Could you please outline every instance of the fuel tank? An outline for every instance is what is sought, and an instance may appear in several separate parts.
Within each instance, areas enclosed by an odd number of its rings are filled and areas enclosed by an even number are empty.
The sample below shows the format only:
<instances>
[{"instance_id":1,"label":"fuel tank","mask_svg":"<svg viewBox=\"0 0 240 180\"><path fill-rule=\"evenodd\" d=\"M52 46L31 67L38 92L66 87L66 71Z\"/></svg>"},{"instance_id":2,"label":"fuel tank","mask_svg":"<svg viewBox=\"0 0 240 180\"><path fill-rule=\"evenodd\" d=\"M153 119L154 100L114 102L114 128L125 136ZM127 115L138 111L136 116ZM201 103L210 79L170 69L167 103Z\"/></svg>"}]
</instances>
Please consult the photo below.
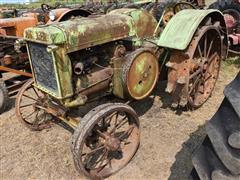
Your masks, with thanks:
<instances>
[{"instance_id":1,"label":"fuel tank","mask_svg":"<svg viewBox=\"0 0 240 180\"><path fill-rule=\"evenodd\" d=\"M40 43L45 44L63 44L67 52L72 52L98 45L117 40L132 37L140 38L145 38L153 36L157 23L154 17L145 10L131 9L120 9L112 11L108 14L104 15L91 15L87 17L79 17L66 21L58 23L52 23L51 25L47 25L30 28L26 29L24 35L26 40Z\"/></svg>"}]
</instances>

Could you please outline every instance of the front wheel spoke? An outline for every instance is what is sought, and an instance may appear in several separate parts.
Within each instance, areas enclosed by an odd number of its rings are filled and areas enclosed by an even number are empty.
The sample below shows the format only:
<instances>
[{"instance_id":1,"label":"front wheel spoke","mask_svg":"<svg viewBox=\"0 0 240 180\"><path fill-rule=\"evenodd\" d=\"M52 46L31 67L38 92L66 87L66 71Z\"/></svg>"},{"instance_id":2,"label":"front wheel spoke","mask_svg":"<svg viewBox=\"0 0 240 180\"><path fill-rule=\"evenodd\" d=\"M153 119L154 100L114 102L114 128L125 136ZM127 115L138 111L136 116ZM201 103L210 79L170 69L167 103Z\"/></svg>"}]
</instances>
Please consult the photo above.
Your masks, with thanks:
<instances>
[{"instance_id":1,"label":"front wheel spoke","mask_svg":"<svg viewBox=\"0 0 240 180\"><path fill-rule=\"evenodd\" d=\"M105 118L105 120L106 124L110 125L112 120L112 117L118 112L115 112L113 113L109 116Z\"/></svg>"},{"instance_id":2,"label":"front wheel spoke","mask_svg":"<svg viewBox=\"0 0 240 180\"><path fill-rule=\"evenodd\" d=\"M92 167L94 169L96 169L100 167L100 166L97 165L103 160L105 159L102 159L106 156L104 155L109 151L106 149L105 148L102 154L103 155L98 156L101 158L97 159L96 160L96 161ZM89 159L91 159L90 157ZM97 166L98 166L98 167L97 168Z\"/></svg>"},{"instance_id":3,"label":"front wheel spoke","mask_svg":"<svg viewBox=\"0 0 240 180\"><path fill-rule=\"evenodd\" d=\"M38 111L33 111L33 112L22 118L24 118L25 119L29 117Z\"/></svg>"},{"instance_id":4,"label":"front wheel spoke","mask_svg":"<svg viewBox=\"0 0 240 180\"><path fill-rule=\"evenodd\" d=\"M107 149L101 158L102 159L98 162L100 162L99 167L102 167L104 161L106 160L109 153L109 151ZM105 166L104 164L103 168ZM101 168L100 172L102 170Z\"/></svg>"},{"instance_id":5,"label":"front wheel spoke","mask_svg":"<svg viewBox=\"0 0 240 180\"><path fill-rule=\"evenodd\" d=\"M32 86L33 89L38 98L40 98L40 97L35 88L35 87Z\"/></svg>"},{"instance_id":6,"label":"front wheel spoke","mask_svg":"<svg viewBox=\"0 0 240 180\"><path fill-rule=\"evenodd\" d=\"M104 139L106 138L106 135L102 132L100 130L96 130L96 131L100 136L101 137Z\"/></svg>"},{"instance_id":7,"label":"front wheel spoke","mask_svg":"<svg viewBox=\"0 0 240 180\"><path fill-rule=\"evenodd\" d=\"M122 141L122 139L126 134L127 136L127 137L131 134L134 128L134 126L129 126L131 127L122 134L117 138L121 141Z\"/></svg>"},{"instance_id":8,"label":"front wheel spoke","mask_svg":"<svg viewBox=\"0 0 240 180\"><path fill-rule=\"evenodd\" d=\"M123 145L127 145L131 143L130 141L127 141L127 139L123 139L122 142L125 144Z\"/></svg>"},{"instance_id":9,"label":"front wheel spoke","mask_svg":"<svg viewBox=\"0 0 240 180\"><path fill-rule=\"evenodd\" d=\"M117 124L118 120L117 122L118 118L118 113L116 113L114 124L114 126L109 133L111 134L115 132L117 128Z\"/></svg>"},{"instance_id":10,"label":"front wheel spoke","mask_svg":"<svg viewBox=\"0 0 240 180\"><path fill-rule=\"evenodd\" d=\"M119 123L116 127L116 129L119 129L128 122L128 120L127 116L124 116L120 121Z\"/></svg>"},{"instance_id":11,"label":"front wheel spoke","mask_svg":"<svg viewBox=\"0 0 240 180\"><path fill-rule=\"evenodd\" d=\"M36 99L35 99L32 97L25 94L23 94L23 96L33 100L36 101L38 100Z\"/></svg>"},{"instance_id":12,"label":"front wheel spoke","mask_svg":"<svg viewBox=\"0 0 240 180\"><path fill-rule=\"evenodd\" d=\"M112 117L116 117L114 119L114 127L116 127L117 123L118 115L120 114L116 113L116 115Z\"/></svg>"},{"instance_id":13,"label":"front wheel spoke","mask_svg":"<svg viewBox=\"0 0 240 180\"><path fill-rule=\"evenodd\" d=\"M100 145L102 146L95 148L97 149L94 149L87 153L84 153L80 156L89 156L100 150L102 150L104 147L104 145Z\"/></svg>"},{"instance_id":14,"label":"front wheel spoke","mask_svg":"<svg viewBox=\"0 0 240 180\"><path fill-rule=\"evenodd\" d=\"M35 116L35 119L32 124L35 125L37 125L39 121L39 120L38 116L39 112L38 110Z\"/></svg>"},{"instance_id":15,"label":"front wheel spoke","mask_svg":"<svg viewBox=\"0 0 240 180\"><path fill-rule=\"evenodd\" d=\"M27 104L19 106L19 108L25 108L23 107L33 106L34 103L30 103L32 104Z\"/></svg>"}]
</instances>

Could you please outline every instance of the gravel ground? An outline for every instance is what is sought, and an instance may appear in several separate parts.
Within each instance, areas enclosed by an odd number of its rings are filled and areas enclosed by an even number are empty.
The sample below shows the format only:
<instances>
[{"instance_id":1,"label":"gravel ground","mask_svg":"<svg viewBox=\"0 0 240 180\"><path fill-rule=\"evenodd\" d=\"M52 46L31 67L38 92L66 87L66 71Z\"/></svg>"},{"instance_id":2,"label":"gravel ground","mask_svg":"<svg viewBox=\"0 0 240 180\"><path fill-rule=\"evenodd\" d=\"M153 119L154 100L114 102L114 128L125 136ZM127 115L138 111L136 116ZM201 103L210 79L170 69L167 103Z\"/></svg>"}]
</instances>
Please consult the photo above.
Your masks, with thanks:
<instances>
[{"instance_id":1,"label":"gravel ground","mask_svg":"<svg viewBox=\"0 0 240 180\"><path fill-rule=\"evenodd\" d=\"M223 89L236 75L240 68L233 65L227 65L223 64L218 81L212 97L200 108L194 111L174 111L169 108L169 103L170 97L164 92L165 82L159 84L150 97L140 102L134 103L133 106L140 116L141 130L141 145L136 155L130 163L118 173L108 179L159 179L163 180L168 179L185 180L191 169L190 154L200 144L203 139L205 134L203 126L208 119L210 119L219 106L223 98ZM49 129L34 133L18 122L16 118L14 108L0 116L0 179L8 180L13 179L39 179L43 180L48 179L86 179L77 173L74 166L70 149L70 142L71 134L60 126L56 125Z\"/></svg>"}]
</instances>

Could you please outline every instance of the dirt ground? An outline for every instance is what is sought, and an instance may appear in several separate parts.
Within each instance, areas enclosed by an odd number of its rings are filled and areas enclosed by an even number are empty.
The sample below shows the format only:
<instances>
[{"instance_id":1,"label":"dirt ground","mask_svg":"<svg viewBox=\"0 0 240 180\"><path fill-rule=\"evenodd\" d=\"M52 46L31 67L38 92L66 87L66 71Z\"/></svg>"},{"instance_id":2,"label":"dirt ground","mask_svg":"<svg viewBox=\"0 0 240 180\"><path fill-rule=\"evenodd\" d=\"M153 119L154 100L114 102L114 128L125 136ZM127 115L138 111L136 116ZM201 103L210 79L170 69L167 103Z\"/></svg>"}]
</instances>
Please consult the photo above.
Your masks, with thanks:
<instances>
[{"instance_id":1,"label":"dirt ground","mask_svg":"<svg viewBox=\"0 0 240 180\"><path fill-rule=\"evenodd\" d=\"M212 97L200 108L194 111L176 112L169 108L169 101L170 97L164 92L165 82L159 83L158 87L154 90L153 95L141 102L134 103L133 106L140 116L141 130L141 145L136 155L130 163L118 173L108 179L159 179L182 180L186 179L191 170L191 154L204 138L204 125L206 121L210 119L219 106L223 98L223 89L236 75L240 68L233 65L227 65L223 63L218 81ZM0 179L8 180L13 179L38 179L40 180L53 179L73 180L85 178L77 173L74 166L70 149L70 142L71 134L60 126L56 125L49 129L34 133L18 122L16 118L14 108L13 108L0 116Z\"/></svg>"}]
</instances>

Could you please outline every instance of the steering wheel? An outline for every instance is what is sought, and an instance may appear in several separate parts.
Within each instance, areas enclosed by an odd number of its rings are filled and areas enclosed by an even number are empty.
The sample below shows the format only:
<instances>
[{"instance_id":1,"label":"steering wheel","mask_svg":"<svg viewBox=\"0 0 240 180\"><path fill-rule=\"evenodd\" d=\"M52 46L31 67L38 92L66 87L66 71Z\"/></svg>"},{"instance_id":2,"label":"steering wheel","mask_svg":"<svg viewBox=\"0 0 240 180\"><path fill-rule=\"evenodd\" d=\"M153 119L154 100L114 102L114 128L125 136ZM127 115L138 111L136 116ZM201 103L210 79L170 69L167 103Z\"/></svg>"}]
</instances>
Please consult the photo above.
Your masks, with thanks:
<instances>
[{"instance_id":1,"label":"steering wheel","mask_svg":"<svg viewBox=\"0 0 240 180\"><path fill-rule=\"evenodd\" d=\"M180 3L176 3L173 8L174 14L175 14L182 10L187 9L196 9L196 7L192 4L188 2L178 2Z\"/></svg>"},{"instance_id":2,"label":"steering wheel","mask_svg":"<svg viewBox=\"0 0 240 180\"><path fill-rule=\"evenodd\" d=\"M47 4L43 3L42 5L41 3L41 8L43 12L48 12L52 9L53 9L55 8Z\"/></svg>"}]
</instances>

